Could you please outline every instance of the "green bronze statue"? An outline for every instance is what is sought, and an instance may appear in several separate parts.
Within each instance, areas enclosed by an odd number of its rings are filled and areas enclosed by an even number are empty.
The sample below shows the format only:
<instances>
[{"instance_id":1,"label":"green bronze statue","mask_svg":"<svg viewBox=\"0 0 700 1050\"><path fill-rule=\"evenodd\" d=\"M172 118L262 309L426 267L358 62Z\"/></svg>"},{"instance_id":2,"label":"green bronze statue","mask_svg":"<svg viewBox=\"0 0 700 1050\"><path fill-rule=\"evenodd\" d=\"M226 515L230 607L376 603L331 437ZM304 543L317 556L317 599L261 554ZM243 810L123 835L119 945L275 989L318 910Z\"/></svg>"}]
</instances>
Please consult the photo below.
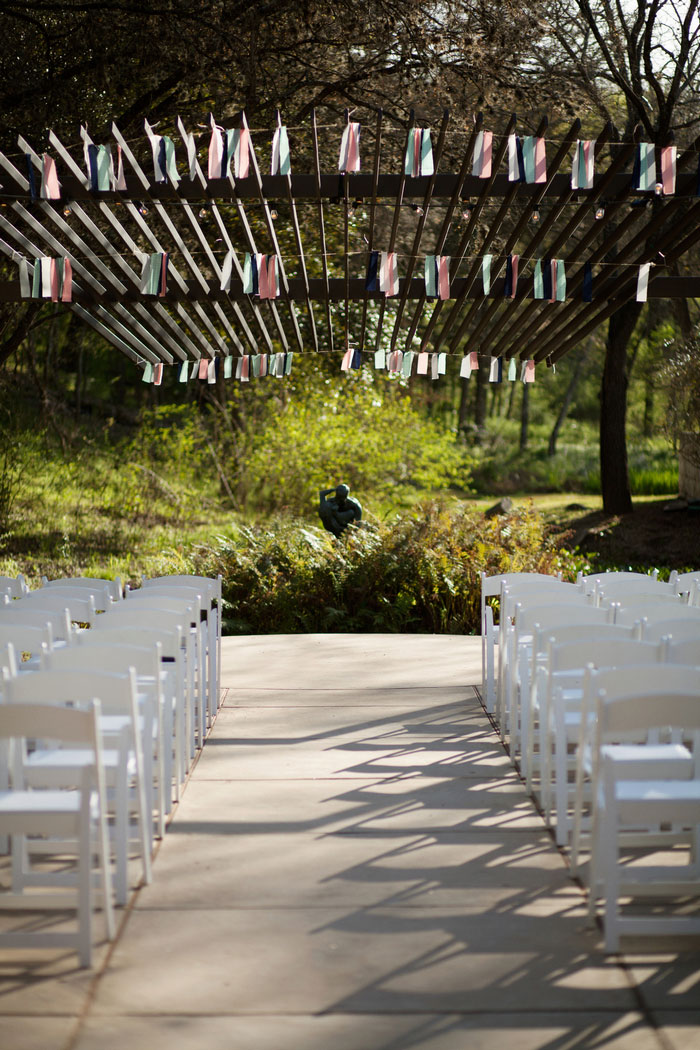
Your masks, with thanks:
<instances>
[{"instance_id":1,"label":"green bronze statue","mask_svg":"<svg viewBox=\"0 0 700 1050\"><path fill-rule=\"evenodd\" d=\"M349 487L344 484L340 484L335 487L321 490L319 496L319 513L324 527L338 538L348 526L360 521L362 514L361 504L357 499L349 496ZM327 498L331 493L335 494L331 498Z\"/></svg>"}]
</instances>

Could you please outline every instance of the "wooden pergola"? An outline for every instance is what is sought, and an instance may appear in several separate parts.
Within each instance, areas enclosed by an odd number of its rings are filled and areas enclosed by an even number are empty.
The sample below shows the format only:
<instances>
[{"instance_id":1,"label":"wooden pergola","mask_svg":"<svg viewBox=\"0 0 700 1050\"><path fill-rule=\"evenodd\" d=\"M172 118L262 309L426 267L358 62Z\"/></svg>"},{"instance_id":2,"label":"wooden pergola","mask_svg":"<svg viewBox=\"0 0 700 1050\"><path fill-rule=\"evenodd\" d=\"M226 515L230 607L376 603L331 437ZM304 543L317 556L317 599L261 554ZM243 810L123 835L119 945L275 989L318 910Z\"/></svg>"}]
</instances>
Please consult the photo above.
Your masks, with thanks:
<instances>
[{"instance_id":1,"label":"wooden pergola","mask_svg":"<svg viewBox=\"0 0 700 1050\"><path fill-rule=\"evenodd\" d=\"M539 182L514 178L510 156L516 129L515 116L493 138L490 171L475 173L475 150L483 148L483 120L479 114L466 136L458 172L440 170L450 118L446 112L434 137L431 174L415 174L407 160L400 173L382 171L383 117L379 113L365 153L365 170L322 172L319 133L339 138L341 129L319 128L314 113L305 131L313 160L311 173L262 174L258 153L266 149L272 134L251 133L244 114L238 130L249 156L245 175L237 175L233 163L223 177L208 177L199 160L209 132L191 134L178 119L179 143L157 137L150 127L140 143L128 142L114 124L110 146L98 155L112 165L96 184L94 165L99 150L85 133L81 146L68 148L50 131L47 151L41 154L20 136L20 156L0 154L0 252L17 266L17 276L0 282L0 299L54 298L142 368L292 352L413 351L555 363L625 303L638 297L640 268L648 264L646 295L657 298L700 297L700 276L674 276L673 270L700 238L699 139L675 155L673 192L660 181L641 190L635 164L637 142L612 144L610 161L601 160L612 135L608 125L588 147L595 172L588 188L573 188L572 157L579 147L580 121L575 120L564 137L547 145L546 172ZM368 265L376 252L397 253L399 281L390 295L367 280ZM269 299L250 289L249 259L274 257L279 289ZM566 277L566 296L536 299L536 267L546 270L555 259ZM448 296L431 296L423 270L426 254L440 258L448 250ZM61 296L42 275L40 259L68 260L73 279L69 296ZM414 146L416 126L412 115L401 146L407 158ZM149 259L167 256L160 279L150 280ZM548 122L543 118L532 139L544 140ZM520 279L512 281L512 257L519 259ZM654 152L659 173L664 162L658 144ZM484 277L484 257L489 259L489 282Z\"/></svg>"}]
</instances>

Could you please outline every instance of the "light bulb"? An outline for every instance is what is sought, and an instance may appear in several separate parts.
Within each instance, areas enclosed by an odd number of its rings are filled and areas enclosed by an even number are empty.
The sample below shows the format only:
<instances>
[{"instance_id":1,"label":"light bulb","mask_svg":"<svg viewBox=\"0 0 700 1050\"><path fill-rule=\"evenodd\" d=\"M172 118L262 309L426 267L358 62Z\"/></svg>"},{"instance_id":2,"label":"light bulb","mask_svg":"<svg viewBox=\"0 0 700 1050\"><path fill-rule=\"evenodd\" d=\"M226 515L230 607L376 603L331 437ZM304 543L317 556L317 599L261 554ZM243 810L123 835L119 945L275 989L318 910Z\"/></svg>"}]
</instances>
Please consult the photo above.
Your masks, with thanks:
<instances>
[{"instance_id":1,"label":"light bulb","mask_svg":"<svg viewBox=\"0 0 700 1050\"><path fill-rule=\"evenodd\" d=\"M204 206L199 211L198 215L200 219L203 219L207 217L207 210Z\"/></svg>"},{"instance_id":2,"label":"light bulb","mask_svg":"<svg viewBox=\"0 0 700 1050\"><path fill-rule=\"evenodd\" d=\"M602 220L605 215L605 211L604 206L600 205L596 208L595 215L595 220Z\"/></svg>"},{"instance_id":3,"label":"light bulb","mask_svg":"<svg viewBox=\"0 0 700 1050\"><path fill-rule=\"evenodd\" d=\"M69 204L66 204L63 209L63 215L66 217L70 216L72 212L72 210Z\"/></svg>"},{"instance_id":4,"label":"light bulb","mask_svg":"<svg viewBox=\"0 0 700 1050\"><path fill-rule=\"evenodd\" d=\"M471 207L466 207L462 213L462 217L464 221L469 222L472 216L472 211Z\"/></svg>"},{"instance_id":5,"label":"light bulb","mask_svg":"<svg viewBox=\"0 0 700 1050\"><path fill-rule=\"evenodd\" d=\"M270 216L272 220L276 220L278 217L278 213L276 208L272 207L270 211Z\"/></svg>"},{"instance_id":6,"label":"light bulb","mask_svg":"<svg viewBox=\"0 0 700 1050\"><path fill-rule=\"evenodd\" d=\"M138 210L141 215L144 216L148 214L148 209L144 203L140 203Z\"/></svg>"},{"instance_id":7,"label":"light bulb","mask_svg":"<svg viewBox=\"0 0 700 1050\"><path fill-rule=\"evenodd\" d=\"M658 196L662 195L663 191L663 184L659 182L657 182L655 186L655 192L657 196Z\"/></svg>"},{"instance_id":8,"label":"light bulb","mask_svg":"<svg viewBox=\"0 0 700 1050\"><path fill-rule=\"evenodd\" d=\"M534 208L532 212L531 221L534 223L539 223L540 219L540 212L538 208Z\"/></svg>"},{"instance_id":9,"label":"light bulb","mask_svg":"<svg viewBox=\"0 0 700 1050\"><path fill-rule=\"evenodd\" d=\"M411 209L414 210L417 214L422 216L424 214L424 210L421 206L414 203L410 205Z\"/></svg>"}]
</instances>

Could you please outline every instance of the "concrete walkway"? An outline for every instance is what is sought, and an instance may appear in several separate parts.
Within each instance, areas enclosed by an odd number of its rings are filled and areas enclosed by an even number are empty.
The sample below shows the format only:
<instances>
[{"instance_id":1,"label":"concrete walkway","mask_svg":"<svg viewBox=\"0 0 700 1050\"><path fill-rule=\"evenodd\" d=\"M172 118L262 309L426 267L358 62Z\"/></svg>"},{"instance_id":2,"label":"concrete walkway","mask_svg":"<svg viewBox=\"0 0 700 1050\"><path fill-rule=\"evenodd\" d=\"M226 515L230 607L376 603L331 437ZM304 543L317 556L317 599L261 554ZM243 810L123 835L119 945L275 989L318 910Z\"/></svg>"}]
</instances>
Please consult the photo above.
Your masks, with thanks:
<instances>
[{"instance_id":1,"label":"concrete walkway","mask_svg":"<svg viewBox=\"0 0 700 1050\"><path fill-rule=\"evenodd\" d=\"M75 957L0 953L0 1047L4 1050L335 1050L574 1050L597 1047L630 1050L694 1050L700 1046L700 955L694 947L640 944L638 953L606 959L598 930L586 930L584 902L489 724L472 686L480 679L480 639L464 637L321 635L225 639L222 682L226 700L154 862L154 884L135 893L114 946L100 949L94 974L75 969Z\"/></svg>"}]
</instances>

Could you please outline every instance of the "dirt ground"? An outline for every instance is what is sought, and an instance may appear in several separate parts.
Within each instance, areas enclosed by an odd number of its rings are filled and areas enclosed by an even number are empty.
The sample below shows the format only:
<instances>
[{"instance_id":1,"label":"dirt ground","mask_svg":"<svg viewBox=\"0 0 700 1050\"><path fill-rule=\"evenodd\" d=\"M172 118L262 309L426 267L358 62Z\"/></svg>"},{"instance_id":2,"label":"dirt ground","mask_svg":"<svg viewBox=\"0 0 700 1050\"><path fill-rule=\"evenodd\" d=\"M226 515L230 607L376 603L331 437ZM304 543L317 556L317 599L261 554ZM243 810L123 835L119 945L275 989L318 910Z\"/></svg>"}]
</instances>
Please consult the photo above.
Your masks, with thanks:
<instances>
[{"instance_id":1,"label":"dirt ground","mask_svg":"<svg viewBox=\"0 0 700 1050\"><path fill-rule=\"evenodd\" d=\"M591 512L573 503L567 509L567 517L559 521L554 532L561 544L571 549L577 546L587 557L596 556L595 568L603 568L607 565L684 569L700 569L700 510L679 509L667 498L656 501L638 503L630 514L619 517L607 515L604 511Z\"/></svg>"}]
</instances>

